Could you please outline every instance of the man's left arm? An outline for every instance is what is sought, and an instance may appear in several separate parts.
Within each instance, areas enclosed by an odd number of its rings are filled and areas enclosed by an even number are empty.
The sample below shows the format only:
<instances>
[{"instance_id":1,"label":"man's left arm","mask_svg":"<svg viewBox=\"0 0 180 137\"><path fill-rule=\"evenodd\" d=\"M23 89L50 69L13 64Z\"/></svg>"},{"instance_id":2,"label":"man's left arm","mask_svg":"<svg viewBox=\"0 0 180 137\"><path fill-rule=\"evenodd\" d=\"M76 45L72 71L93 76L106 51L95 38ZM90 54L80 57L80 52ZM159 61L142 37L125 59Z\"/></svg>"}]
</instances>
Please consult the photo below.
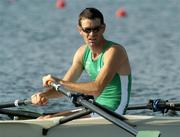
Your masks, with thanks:
<instances>
[{"instance_id":1,"label":"man's left arm","mask_svg":"<svg viewBox=\"0 0 180 137\"><path fill-rule=\"evenodd\" d=\"M104 64L95 80L90 82L85 82L77 83L65 81L62 80L61 83L62 84L67 88L71 90L86 94L88 94L98 96L100 95L102 91L105 87L113 78L115 74L119 72L122 64L128 60L127 55L124 51L116 46L112 46L114 47L109 48L104 55Z\"/></svg>"}]
</instances>

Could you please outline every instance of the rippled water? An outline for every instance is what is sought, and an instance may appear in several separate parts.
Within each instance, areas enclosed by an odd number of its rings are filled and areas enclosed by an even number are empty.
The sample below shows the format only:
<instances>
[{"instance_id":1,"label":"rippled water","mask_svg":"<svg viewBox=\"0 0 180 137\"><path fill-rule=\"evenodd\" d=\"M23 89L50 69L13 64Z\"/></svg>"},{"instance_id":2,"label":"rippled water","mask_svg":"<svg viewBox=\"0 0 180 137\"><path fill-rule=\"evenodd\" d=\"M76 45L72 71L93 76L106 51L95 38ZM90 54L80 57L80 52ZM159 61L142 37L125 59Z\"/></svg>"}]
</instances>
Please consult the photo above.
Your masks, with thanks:
<instances>
[{"instance_id":1,"label":"rippled water","mask_svg":"<svg viewBox=\"0 0 180 137\"><path fill-rule=\"evenodd\" d=\"M11 101L11 100L27 98L36 92L43 89L41 83L41 77L46 74L50 73L57 76L62 77L70 65L74 52L79 46L83 42L76 29L78 15L83 8L92 6L101 10L104 15L107 28L105 35L107 39L112 40L121 44L126 48L132 68L133 79L132 94L130 103L144 103L153 98L159 98L179 101L180 97L180 39L180 1L178 0L139 0L138 2L133 0L126 1L94 0L89 1L79 0L66 0L66 7L63 9L57 9L55 6L55 0L33 0L29 1L21 0L1 0L0 3L0 85L0 102ZM31 107L31 109L42 111L60 110L72 107L72 104L63 99L51 101L49 105L45 107ZM128 16L124 18L119 18L115 16L115 12L120 7L124 7L127 12ZM87 81L86 74L80 80Z\"/></svg>"}]
</instances>

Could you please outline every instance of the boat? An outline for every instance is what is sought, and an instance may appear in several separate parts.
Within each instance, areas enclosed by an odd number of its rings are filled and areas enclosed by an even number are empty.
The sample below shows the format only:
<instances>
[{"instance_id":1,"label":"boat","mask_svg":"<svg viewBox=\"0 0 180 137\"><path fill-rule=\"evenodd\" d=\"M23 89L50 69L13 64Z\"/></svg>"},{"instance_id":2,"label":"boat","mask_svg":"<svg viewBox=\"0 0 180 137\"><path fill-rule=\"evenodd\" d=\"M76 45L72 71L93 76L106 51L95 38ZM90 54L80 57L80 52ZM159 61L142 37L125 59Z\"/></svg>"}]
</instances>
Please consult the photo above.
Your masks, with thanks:
<instances>
[{"instance_id":1,"label":"boat","mask_svg":"<svg viewBox=\"0 0 180 137\"><path fill-rule=\"evenodd\" d=\"M52 126L56 123L61 119L64 117L55 117L57 118L53 118L44 120L39 120L35 119L31 120L8 120L0 121L0 136L3 137L134 137L133 135L129 133L117 126L102 117L86 118L76 119L61 125L59 125L49 130L46 135L43 135L43 130ZM129 115L125 115L125 118L128 118L127 122L131 125L136 129L141 131L142 130L156 130L160 131L161 135L160 137L178 137L180 134L180 118L178 117L161 117L153 116Z\"/></svg>"},{"instance_id":2,"label":"boat","mask_svg":"<svg viewBox=\"0 0 180 137\"><path fill-rule=\"evenodd\" d=\"M30 117L30 119L20 120L0 120L0 137L45 137L43 136L52 137L114 137L178 137L180 133L179 126L180 128L180 117L158 116L127 115L120 115L106 108L95 102L92 96L77 93L73 93L65 89L59 84L50 82L50 85L58 91L62 93L70 99L75 105L81 107L70 111L74 113L67 114L65 113L61 113L64 115L56 117L47 119L36 119L40 114L33 114L30 112L23 112L19 113L19 111L13 110L3 109L10 107L16 107L20 105L27 105L32 102L28 99L24 100L15 100L14 102L2 103L0 105L0 113L2 113L15 116L15 117L20 116ZM168 109L175 110L180 110L180 103L171 103L158 99L156 100L151 100L145 105L139 105L128 107L129 110L138 109L151 109L155 112L156 111L160 111L163 113L167 112ZM97 117L84 117L92 112L96 112L99 116Z\"/></svg>"}]
</instances>

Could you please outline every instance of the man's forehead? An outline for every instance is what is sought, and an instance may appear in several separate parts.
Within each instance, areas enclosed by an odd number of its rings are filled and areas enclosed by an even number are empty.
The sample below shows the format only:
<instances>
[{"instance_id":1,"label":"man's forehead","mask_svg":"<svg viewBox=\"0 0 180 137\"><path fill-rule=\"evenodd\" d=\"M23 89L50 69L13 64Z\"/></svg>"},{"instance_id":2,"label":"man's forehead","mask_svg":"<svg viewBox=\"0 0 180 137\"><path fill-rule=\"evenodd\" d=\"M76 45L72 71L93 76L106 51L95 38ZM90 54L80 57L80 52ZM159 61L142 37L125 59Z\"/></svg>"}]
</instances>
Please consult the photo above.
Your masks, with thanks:
<instances>
[{"instance_id":1,"label":"man's forehead","mask_svg":"<svg viewBox=\"0 0 180 137\"><path fill-rule=\"evenodd\" d=\"M99 18L91 19L83 18L81 21L81 25L83 26L86 25L84 26L89 25L100 25L101 23L100 19Z\"/></svg>"}]
</instances>

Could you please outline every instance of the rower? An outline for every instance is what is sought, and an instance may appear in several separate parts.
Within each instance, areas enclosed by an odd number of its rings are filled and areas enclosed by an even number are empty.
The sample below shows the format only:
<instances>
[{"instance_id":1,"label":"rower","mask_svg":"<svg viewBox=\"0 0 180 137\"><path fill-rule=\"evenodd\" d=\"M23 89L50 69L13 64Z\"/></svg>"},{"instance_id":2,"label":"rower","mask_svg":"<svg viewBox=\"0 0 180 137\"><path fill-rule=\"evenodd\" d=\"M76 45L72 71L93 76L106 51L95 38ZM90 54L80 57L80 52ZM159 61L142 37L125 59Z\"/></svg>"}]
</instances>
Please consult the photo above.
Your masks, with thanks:
<instances>
[{"instance_id":1,"label":"rower","mask_svg":"<svg viewBox=\"0 0 180 137\"><path fill-rule=\"evenodd\" d=\"M63 79L51 75L47 75L42 78L43 86L48 86L48 81L59 83L64 87L69 90L74 91L88 95L91 95L95 97L96 102L111 110L116 112L120 114L124 114L127 106L129 102L131 87L131 69L128 58L125 48L121 45L109 40L105 39L103 35L105 31L106 27L102 13L98 9L92 8L86 8L80 13L77 28L80 34L84 40L84 44L81 45L77 50L74 56L72 64L69 69L66 73ZM38 92L31 97L33 104L43 105L47 104L49 98L63 97L62 95L52 88L48 88L48 89L42 92ZM77 82L81 75L83 71L86 71L89 76L90 80L89 82Z\"/></svg>"}]
</instances>

